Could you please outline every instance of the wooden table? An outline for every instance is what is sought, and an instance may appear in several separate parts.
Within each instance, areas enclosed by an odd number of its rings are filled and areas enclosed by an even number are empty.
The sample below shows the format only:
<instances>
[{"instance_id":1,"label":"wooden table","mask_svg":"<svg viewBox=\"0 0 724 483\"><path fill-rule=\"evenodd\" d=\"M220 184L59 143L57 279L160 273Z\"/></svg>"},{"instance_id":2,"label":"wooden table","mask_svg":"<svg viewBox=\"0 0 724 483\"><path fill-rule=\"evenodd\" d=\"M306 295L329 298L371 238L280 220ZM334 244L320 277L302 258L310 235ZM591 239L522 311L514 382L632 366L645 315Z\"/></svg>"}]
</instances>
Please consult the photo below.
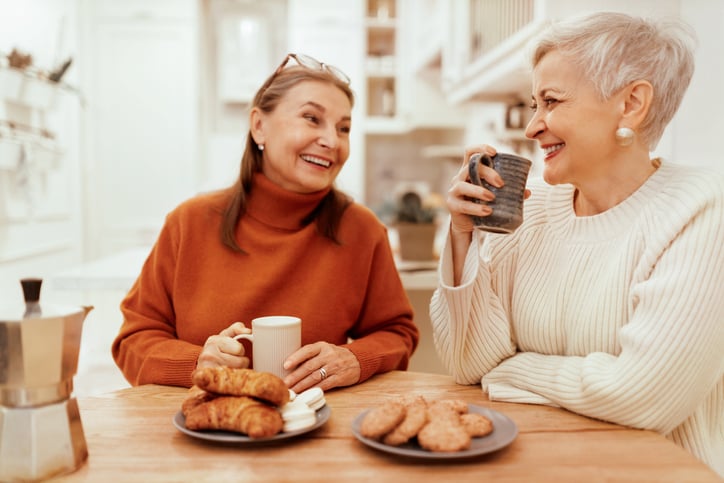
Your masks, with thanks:
<instances>
[{"instance_id":1,"label":"wooden table","mask_svg":"<svg viewBox=\"0 0 724 483\"><path fill-rule=\"evenodd\" d=\"M569 481L704 482L721 480L714 472L687 452L662 436L650 431L636 430L594 420L559 409L533 405L489 402L479 386L456 385L449 376L410 372L394 372L377 376L360 385L329 391L325 396L332 413L329 421L314 432L273 444L255 447L209 443L184 435L173 426L172 419L179 409L186 389L152 385L120 390L100 397L80 398L79 404L90 457L79 470L56 480L105 482L130 481L149 482L170 481L197 482L266 481L393 481L397 482L494 481ZM364 410L400 394L421 394L430 400L457 398L504 413L516 423L520 432L514 442L500 451L466 460L446 462L413 459L391 455L368 447L357 440L350 429L353 419Z\"/></svg>"}]
</instances>

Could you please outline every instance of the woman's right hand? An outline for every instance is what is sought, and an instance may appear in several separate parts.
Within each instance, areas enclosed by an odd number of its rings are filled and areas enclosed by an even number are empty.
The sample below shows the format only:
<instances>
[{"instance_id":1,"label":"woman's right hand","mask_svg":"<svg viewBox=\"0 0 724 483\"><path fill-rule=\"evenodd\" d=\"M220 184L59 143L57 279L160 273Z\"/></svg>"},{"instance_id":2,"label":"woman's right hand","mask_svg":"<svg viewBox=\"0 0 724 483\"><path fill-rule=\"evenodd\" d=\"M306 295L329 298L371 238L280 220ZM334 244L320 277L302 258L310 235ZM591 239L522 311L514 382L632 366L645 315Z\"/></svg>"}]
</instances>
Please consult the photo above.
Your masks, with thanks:
<instances>
[{"instance_id":1,"label":"woman's right hand","mask_svg":"<svg viewBox=\"0 0 724 483\"><path fill-rule=\"evenodd\" d=\"M243 345L233 337L242 334L248 334L252 331L241 322L235 322L217 335L212 335L207 339L197 360L197 368L224 366L235 368L248 368L250 363L249 358L245 356L245 351Z\"/></svg>"},{"instance_id":2,"label":"woman's right hand","mask_svg":"<svg viewBox=\"0 0 724 483\"><path fill-rule=\"evenodd\" d=\"M488 145L482 145L467 148L463 162L461 167L451 181L450 187L447 193L446 204L451 216L451 236L465 235L469 242L470 233L475 229L471 216L489 216L492 212L491 208L484 204L475 203L471 198L480 199L486 201L492 201L495 197L491 191L470 182L468 165L470 157L476 153L486 154L493 157L496 153L496 149ZM479 164L480 178L497 187L502 187L504 181L492 168Z\"/></svg>"},{"instance_id":3,"label":"woman's right hand","mask_svg":"<svg viewBox=\"0 0 724 483\"><path fill-rule=\"evenodd\" d=\"M453 285L457 286L461 284L465 258L472 240L472 233L475 228L471 215L484 217L492 214L492 209L485 204L474 203L471 198L492 201L495 197L491 191L470 182L469 173L469 158L476 153L486 154L492 156L496 154L495 148L485 145L467 148L462 166L453 178L446 199L446 204L451 216L450 234L453 270ZM484 179L490 184L497 187L503 186L503 182L499 175L492 169L479 163L479 173L481 180Z\"/></svg>"}]
</instances>

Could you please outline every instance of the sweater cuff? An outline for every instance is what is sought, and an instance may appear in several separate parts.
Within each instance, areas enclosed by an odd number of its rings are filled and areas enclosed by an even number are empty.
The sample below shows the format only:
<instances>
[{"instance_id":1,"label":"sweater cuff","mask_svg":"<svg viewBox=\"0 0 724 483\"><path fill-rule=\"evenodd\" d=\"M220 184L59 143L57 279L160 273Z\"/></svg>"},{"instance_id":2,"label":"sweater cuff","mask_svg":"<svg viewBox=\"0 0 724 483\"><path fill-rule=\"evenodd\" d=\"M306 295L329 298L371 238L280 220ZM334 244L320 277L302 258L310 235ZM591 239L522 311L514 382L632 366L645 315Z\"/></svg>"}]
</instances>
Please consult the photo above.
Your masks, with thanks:
<instances>
[{"instance_id":1,"label":"sweater cuff","mask_svg":"<svg viewBox=\"0 0 724 483\"><path fill-rule=\"evenodd\" d=\"M484 377L481 383L483 391L487 393L490 401L495 401L519 403L545 405L553 407L559 407L559 406L543 396L503 383L486 383Z\"/></svg>"}]
</instances>

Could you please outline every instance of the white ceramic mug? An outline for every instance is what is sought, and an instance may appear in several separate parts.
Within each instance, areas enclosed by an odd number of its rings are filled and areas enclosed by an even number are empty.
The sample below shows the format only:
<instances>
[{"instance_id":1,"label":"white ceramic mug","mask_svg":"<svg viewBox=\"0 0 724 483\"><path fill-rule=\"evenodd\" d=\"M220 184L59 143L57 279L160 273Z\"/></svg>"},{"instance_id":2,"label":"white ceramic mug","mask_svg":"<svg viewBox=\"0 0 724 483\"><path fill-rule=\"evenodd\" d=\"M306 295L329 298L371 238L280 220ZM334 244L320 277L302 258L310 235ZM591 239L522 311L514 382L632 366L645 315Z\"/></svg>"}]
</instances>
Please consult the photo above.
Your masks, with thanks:
<instances>
[{"instance_id":1,"label":"white ceramic mug","mask_svg":"<svg viewBox=\"0 0 724 483\"><path fill-rule=\"evenodd\" d=\"M283 378L290 372L283 369L283 364L287 357L301 347L301 319L293 316L267 316L252 319L252 334L242 334L235 336L235 340L246 339L253 343L253 369L258 371L269 372Z\"/></svg>"}]
</instances>

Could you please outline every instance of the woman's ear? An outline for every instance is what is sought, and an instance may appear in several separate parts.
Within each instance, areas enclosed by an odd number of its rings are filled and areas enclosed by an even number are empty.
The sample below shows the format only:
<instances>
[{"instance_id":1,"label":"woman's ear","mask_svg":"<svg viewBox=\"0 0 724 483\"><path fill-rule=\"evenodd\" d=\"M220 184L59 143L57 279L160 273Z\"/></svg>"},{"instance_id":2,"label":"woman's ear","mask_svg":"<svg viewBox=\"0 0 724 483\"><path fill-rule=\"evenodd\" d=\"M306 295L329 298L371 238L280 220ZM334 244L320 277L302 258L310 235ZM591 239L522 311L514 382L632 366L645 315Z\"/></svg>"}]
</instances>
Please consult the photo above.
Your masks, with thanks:
<instances>
[{"instance_id":1,"label":"woman's ear","mask_svg":"<svg viewBox=\"0 0 724 483\"><path fill-rule=\"evenodd\" d=\"M625 90L623 102L624 100L623 119L626 119L625 125L634 129L638 128L644 121L651 105L653 94L653 87L648 81L642 80L632 82Z\"/></svg>"},{"instance_id":2,"label":"woman's ear","mask_svg":"<svg viewBox=\"0 0 724 483\"><path fill-rule=\"evenodd\" d=\"M254 141L258 145L262 145L265 143L264 128L264 117L262 111L257 107L253 107L250 112L249 124L250 126L250 132Z\"/></svg>"}]
</instances>

